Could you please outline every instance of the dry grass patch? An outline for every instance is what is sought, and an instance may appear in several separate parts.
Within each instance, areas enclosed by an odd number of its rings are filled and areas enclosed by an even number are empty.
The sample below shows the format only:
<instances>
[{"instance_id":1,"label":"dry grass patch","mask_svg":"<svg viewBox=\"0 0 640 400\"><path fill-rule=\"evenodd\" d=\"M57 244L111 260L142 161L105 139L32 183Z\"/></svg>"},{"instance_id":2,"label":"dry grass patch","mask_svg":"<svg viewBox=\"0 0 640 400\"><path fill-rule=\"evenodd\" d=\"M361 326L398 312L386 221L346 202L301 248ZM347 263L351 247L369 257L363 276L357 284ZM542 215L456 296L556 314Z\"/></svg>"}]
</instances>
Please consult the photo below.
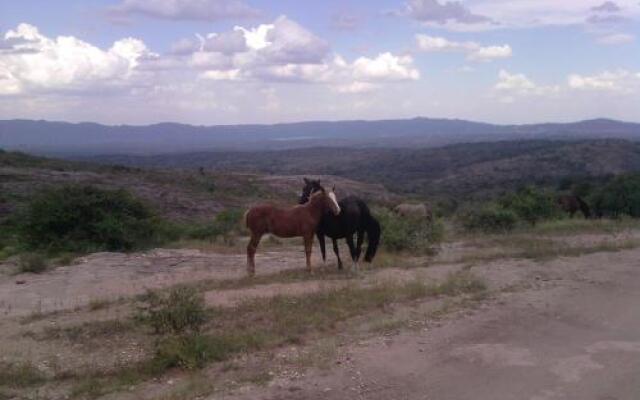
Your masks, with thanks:
<instances>
[{"instance_id":1,"label":"dry grass patch","mask_svg":"<svg viewBox=\"0 0 640 400\"><path fill-rule=\"evenodd\" d=\"M278 296L268 299L247 300L232 308L215 308L206 310L206 320L195 329L180 329L178 335L170 322L167 329L161 329L165 334L155 338L155 349L146 360L108 372L86 372L76 377L77 383L72 393L75 398L91 398L127 387L161 375L169 369L199 370L212 363L228 361L238 354L272 350L287 344L302 344L313 338L314 342L321 340L336 332L341 324L348 320L398 303L409 302L432 296L451 296L482 291L486 289L484 284L467 272L450 275L443 283L428 284L419 278L405 283L380 282L369 285L349 285L300 296ZM187 307L176 313L178 322L191 319L182 317L188 314ZM176 305L169 302L162 306L175 312ZM328 345L325 358L329 358L335 346ZM164 323L168 320L165 316L159 319Z\"/></svg>"},{"instance_id":2,"label":"dry grass patch","mask_svg":"<svg viewBox=\"0 0 640 400\"><path fill-rule=\"evenodd\" d=\"M558 220L544 221L529 229L528 231L535 234L558 235L572 235L588 233L616 233L631 230L640 229L640 220L627 218L615 219L585 219L577 218L575 219L562 219Z\"/></svg>"},{"instance_id":3,"label":"dry grass patch","mask_svg":"<svg viewBox=\"0 0 640 400\"><path fill-rule=\"evenodd\" d=\"M44 383L47 379L43 373L30 363L16 363L0 362L0 389L17 389L40 385Z\"/></svg>"},{"instance_id":4,"label":"dry grass patch","mask_svg":"<svg viewBox=\"0 0 640 400\"><path fill-rule=\"evenodd\" d=\"M546 261L560 257L576 257L601 252L614 252L640 247L640 240L634 239L619 240L613 237L595 243L582 245L569 243L561 237L538 237L522 234L515 234L507 236L492 236L482 240L478 240L474 242L475 251L465 254L454 262L459 263L469 263L474 264L494 261L499 259L512 258L530 259L536 261Z\"/></svg>"},{"instance_id":5,"label":"dry grass patch","mask_svg":"<svg viewBox=\"0 0 640 400\"><path fill-rule=\"evenodd\" d=\"M83 342L95 339L102 339L119 335L123 335L135 328L135 324L131 320L114 319L112 320L88 321L78 325L64 326L49 326L45 328L40 332L28 335L37 340L43 341L50 340L66 340L74 342Z\"/></svg>"}]
</instances>

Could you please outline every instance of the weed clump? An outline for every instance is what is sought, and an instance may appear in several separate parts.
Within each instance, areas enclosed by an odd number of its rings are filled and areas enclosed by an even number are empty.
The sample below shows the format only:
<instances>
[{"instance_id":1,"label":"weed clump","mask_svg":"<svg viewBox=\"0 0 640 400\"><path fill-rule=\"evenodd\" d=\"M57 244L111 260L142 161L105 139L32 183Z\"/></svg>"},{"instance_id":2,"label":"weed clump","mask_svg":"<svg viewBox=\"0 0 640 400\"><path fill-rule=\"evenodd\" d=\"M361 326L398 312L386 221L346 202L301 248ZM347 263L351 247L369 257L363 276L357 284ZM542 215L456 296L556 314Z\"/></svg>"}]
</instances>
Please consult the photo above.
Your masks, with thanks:
<instances>
[{"instance_id":1,"label":"weed clump","mask_svg":"<svg viewBox=\"0 0 640 400\"><path fill-rule=\"evenodd\" d=\"M156 334L170 334L177 335L198 333L206 321L206 313L203 296L194 289L185 287L172 290L166 295L160 294L156 292L148 292L145 297L146 306L139 311L138 315L138 319L152 327Z\"/></svg>"},{"instance_id":2,"label":"weed clump","mask_svg":"<svg viewBox=\"0 0 640 400\"><path fill-rule=\"evenodd\" d=\"M36 253L28 253L20 255L18 264L20 273L34 273L36 274L44 272L48 267L47 260L42 254Z\"/></svg>"},{"instance_id":3,"label":"weed clump","mask_svg":"<svg viewBox=\"0 0 640 400\"><path fill-rule=\"evenodd\" d=\"M18 364L14 363L0 362L0 387L21 388L37 385L43 383L46 379L43 373L39 371L36 367L29 363L24 363Z\"/></svg>"},{"instance_id":4,"label":"weed clump","mask_svg":"<svg viewBox=\"0 0 640 400\"><path fill-rule=\"evenodd\" d=\"M494 204L490 204L481 208L472 210L462 215L461 219L463 227L467 230L474 232L478 231L486 233L504 233L512 231L515 227L518 219L516 214L513 211Z\"/></svg>"}]
</instances>

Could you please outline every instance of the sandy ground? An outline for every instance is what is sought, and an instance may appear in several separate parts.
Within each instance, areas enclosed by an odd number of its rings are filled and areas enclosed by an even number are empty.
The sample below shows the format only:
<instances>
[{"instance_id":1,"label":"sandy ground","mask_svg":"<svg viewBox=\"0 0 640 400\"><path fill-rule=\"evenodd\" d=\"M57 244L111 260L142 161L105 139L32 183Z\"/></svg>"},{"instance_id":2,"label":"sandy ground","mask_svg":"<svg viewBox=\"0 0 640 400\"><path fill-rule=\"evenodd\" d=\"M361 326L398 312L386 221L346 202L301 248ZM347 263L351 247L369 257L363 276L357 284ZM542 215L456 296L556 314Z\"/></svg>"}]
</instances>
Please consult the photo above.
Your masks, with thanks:
<instances>
[{"instance_id":1,"label":"sandy ground","mask_svg":"<svg viewBox=\"0 0 640 400\"><path fill-rule=\"evenodd\" d=\"M404 333L391 337L379 337L362 342L346 351L331 370L311 373L302 379L274 381L268 388L249 389L241 395L217 397L227 399L339 399L502 400L554 400L558 399L635 400L640 398L640 256L639 249L614 253L601 253L543 263L522 262L518 269L528 269L529 289L501 295L495 304L462 314L441 325ZM500 263L471 268L479 275L504 276L496 267L501 264L504 270L514 270L512 260Z\"/></svg>"},{"instance_id":2,"label":"sandy ground","mask_svg":"<svg viewBox=\"0 0 640 400\"><path fill-rule=\"evenodd\" d=\"M22 316L38 312L44 313L71 309L88 305L92 302L115 300L143 293L150 289L159 289L182 283L194 283L207 279L222 280L243 278L246 274L246 256L242 254L223 254L187 249L157 249L144 253L123 254L119 253L97 253L74 260L73 265L60 267L41 275L27 274L0 276L0 315L11 316ZM257 257L257 275L265 275L288 269L300 268L304 263L304 253L301 246L272 251L264 250ZM322 265L321 261L315 254L315 265Z\"/></svg>"},{"instance_id":3,"label":"sandy ground","mask_svg":"<svg viewBox=\"0 0 640 400\"><path fill-rule=\"evenodd\" d=\"M292 375L275 374L267 386L244 386L229 394L217 394L209 399L324 399L516 400L638 400L640 396L640 248L540 261L506 258L470 263L455 260L478 250L466 242L446 245L437 259L414 259L412 268L385 268L368 272L365 279L376 280L421 278L432 282L444 279L450 272L468 269L487 283L493 295L487 300L439 321L417 321L420 328L404 329L393 335L374 335L341 348L329 369L310 368ZM97 301L130 297L152 288L161 288L183 283L235 279L245 277L245 259L243 254L224 254L182 249L158 249L146 253L124 254L100 253L81 258L72 265L58 268L41 275L10 275L10 264L0 265L0 329L5 337L0 343L2 358L12 359L28 353L41 360L56 359L60 365L81 368L86 361L81 345L70 343L68 349L33 340L23 334L28 330L38 331L47 326L81 321L89 316L92 320L113 318L118 307L81 313L64 313L23 325L22 318L38 313L73 310ZM205 293L207 304L225 306L249 297L307 293L343 283L318 279L299 282L283 282L255 285L239 289L212 290ZM301 246L264 247L257 257L257 274L266 275L285 270L303 268L304 258ZM128 337L92 353L93 363L129 362L141 356L139 337ZM628 239L630 235L579 235L557 239L590 244ZM145 393L113 395L109 398L156 398ZM155 383L154 393L162 393L165 387ZM321 265L317 250L314 256L316 266ZM329 254L329 268L334 268L333 255Z\"/></svg>"}]
</instances>

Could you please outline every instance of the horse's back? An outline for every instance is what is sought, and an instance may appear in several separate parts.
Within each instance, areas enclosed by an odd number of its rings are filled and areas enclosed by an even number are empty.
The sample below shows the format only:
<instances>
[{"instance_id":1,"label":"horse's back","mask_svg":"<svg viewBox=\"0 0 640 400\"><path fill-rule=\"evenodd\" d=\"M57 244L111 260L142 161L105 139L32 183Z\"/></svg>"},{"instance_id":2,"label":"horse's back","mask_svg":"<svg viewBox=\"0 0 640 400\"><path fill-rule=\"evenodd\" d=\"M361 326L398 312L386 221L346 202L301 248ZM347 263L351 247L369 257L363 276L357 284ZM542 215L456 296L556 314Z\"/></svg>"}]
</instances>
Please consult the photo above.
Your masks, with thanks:
<instances>
[{"instance_id":1,"label":"horse's back","mask_svg":"<svg viewBox=\"0 0 640 400\"><path fill-rule=\"evenodd\" d=\"M340 207L341 211L337 217L329 214L325 214L319 227L319 231L334 239L339 239L355 233L356 231L364 229L365 220L367 220L370 213L369 209L365 202L356 196L351 195L340 199L338 203Z\"/></svg>"}]
</instances>

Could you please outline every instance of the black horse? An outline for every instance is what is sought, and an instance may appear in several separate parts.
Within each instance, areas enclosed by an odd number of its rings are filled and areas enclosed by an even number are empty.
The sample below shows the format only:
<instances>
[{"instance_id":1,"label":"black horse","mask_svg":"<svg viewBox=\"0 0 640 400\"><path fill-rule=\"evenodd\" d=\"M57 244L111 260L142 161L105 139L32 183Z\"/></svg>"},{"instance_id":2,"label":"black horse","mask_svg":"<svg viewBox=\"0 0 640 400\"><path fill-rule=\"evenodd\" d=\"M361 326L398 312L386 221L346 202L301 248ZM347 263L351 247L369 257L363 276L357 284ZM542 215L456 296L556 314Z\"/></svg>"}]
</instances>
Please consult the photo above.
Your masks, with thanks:
<instances>
[{"instance_id":1,"label":"black horse","mask_svg":"<svg viewBox=\"0 0 640 400\"><path fill-rule=\"evenodd\" d=\"M321 250L323 261L326 261L325 240L325 235L332 239L334 251L338 260L338 269L343 268L339 253L337 240L345 238L350 250L352 260L356 266L360 257L365 233L368 240L368 244L364 259L367 262L372 262L378 247L381 231L379 222L374 218L365 202L354 196L348 196L338 201L341 211L339 215L325 214L321 220L316 232ZM304 178L305 185L299 201L301 205L307 202L311 194L322 189L320 181ZM358 243L354 244L354 233Z\"/></svg>"}]
</instances>

